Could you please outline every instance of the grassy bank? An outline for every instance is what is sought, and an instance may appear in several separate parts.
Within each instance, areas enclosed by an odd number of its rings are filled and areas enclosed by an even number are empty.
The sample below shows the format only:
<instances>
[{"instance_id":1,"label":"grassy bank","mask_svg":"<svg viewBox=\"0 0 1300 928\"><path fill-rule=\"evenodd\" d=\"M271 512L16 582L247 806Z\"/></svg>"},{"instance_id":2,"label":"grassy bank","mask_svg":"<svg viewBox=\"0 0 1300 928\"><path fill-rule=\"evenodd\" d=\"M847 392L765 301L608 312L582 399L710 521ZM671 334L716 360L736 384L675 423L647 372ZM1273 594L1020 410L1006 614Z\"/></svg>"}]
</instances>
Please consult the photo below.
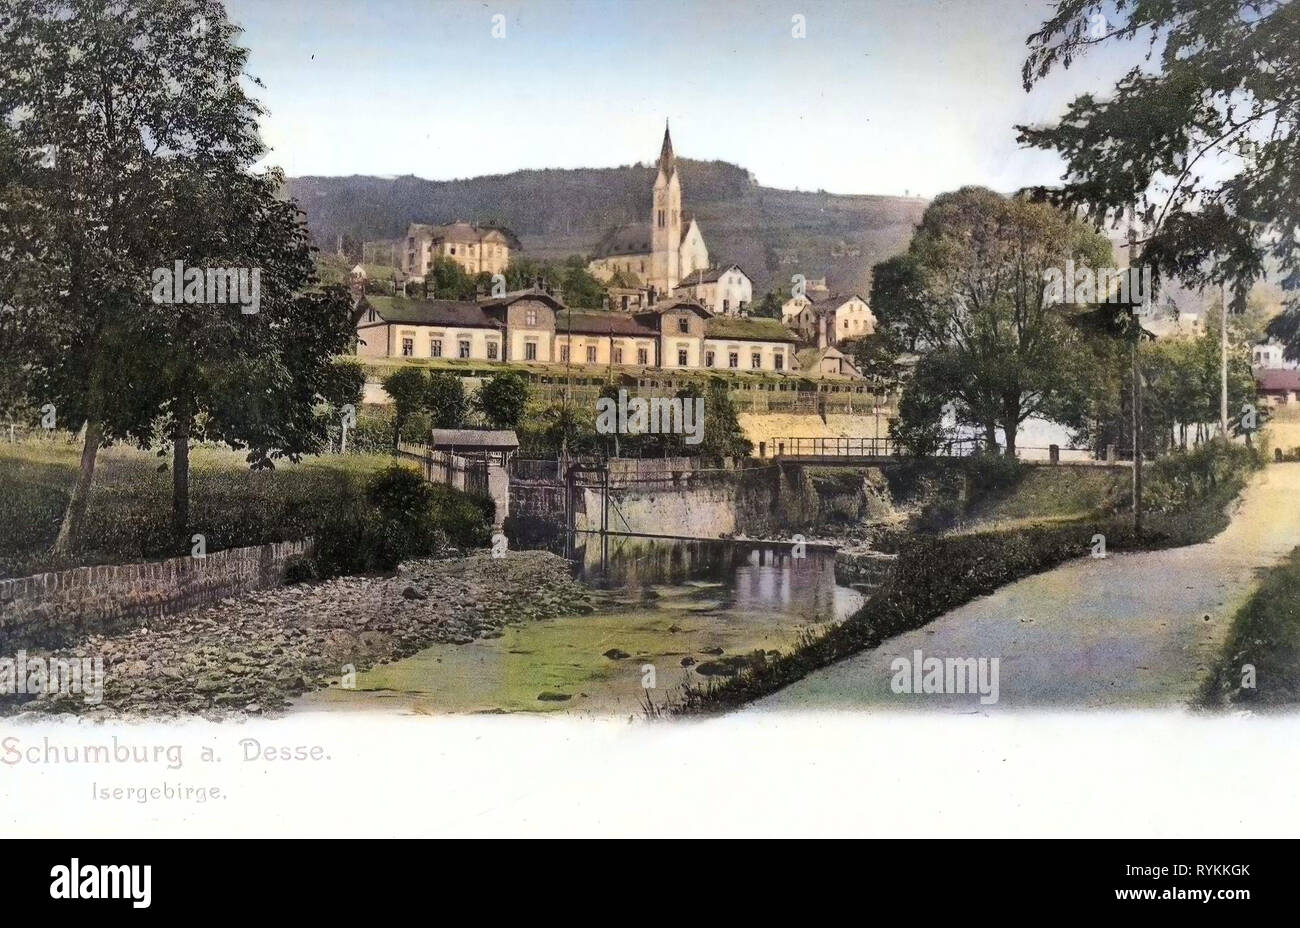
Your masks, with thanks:
<instances>
[{"instance_id":1,"label":"grassy bank","mask_svg":"<svg viewBox=\"0 0 1300 928\"><path fill-rule=\"evenodd\" d=\"M1300 548L1296 548L1282 564L1268 572L1260 586L1234 617L1223 654L1203 689L1201 703L1208 707L1274 708L1293 707L1300 702Z\"/></svg>"},{"instance_id":2,"label":"grassy bank","mask_svg":"<svg viewBox=\"0 0 1300 928\"><path fill-rule=\"evenodd\" d=\"M208 551L300 538L313 532L326 518L361 502L367 480L393 459L380 455L330 455L307 457L297 464L282 462L272 471L251 472L240 452L200 447L192 453L190 532L204 534ZM171 475L159 457L130 448L113 447L100 453L82 545L68 566L148 560L189 553L190 541L170 534ZM47 553L55 538L75 479L80 447L63 441L43 441L0 446L0 499L4 500L5 516L0 522L0 576L20 576L51 568Z\"/></svg>"},{"instance_id":3,"label":"grassy bank","mask_svg":"<svg viewBox=\"0 0 1300 928\"><path fill-rule=\"evenodd\" d=\"M1259 462L1255 456L1232 450L1222 456L1183 457L1150 469L1160 508L1148 514L1141 537L1133 531L1131 516L1122 513L1098 514L1073 521L958 534L896 534L882 539L881 548L895 551L898 556L891 578L850 619L822 633L808 636L795 651L757 664L720 683L686 688L666 709L673 714L705 714L737 707L783 688L817 670L925 624L959 606L1017 580L1090 553L1093 535L1104 534L1108 551L1177 547L1208 540L1228 526L1228 509Z\"/></svg>"}]
</instances>

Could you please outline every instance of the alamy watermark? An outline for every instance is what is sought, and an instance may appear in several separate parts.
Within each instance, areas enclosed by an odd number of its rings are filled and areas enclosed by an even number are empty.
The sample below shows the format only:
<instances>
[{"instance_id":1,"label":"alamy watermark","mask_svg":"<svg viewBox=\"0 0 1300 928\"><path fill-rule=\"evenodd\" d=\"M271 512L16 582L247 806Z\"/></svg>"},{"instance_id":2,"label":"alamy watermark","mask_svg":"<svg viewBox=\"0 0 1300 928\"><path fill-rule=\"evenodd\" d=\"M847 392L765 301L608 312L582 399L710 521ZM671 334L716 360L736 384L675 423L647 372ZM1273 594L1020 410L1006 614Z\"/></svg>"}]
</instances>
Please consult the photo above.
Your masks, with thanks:
<instances>
[{"instance_id":1,"label":"alamy watermark","mask_svg":"<svg viewBox=\"0 0 1300 928\"><path fill-rule=\"evenodd\" d=\"M900 656L891 661L891 690L897 694L979 694L981 704L993 704L999 701L1000 658L924 657L922 651L917 648L910 659Z\"/></svg>"},{"instance_id":2,"label":"alamy watermark","mask_svg":"<svg viewBox=\"0 0 1300 928\"><path fill-rule=\"evenodd\" d=\"M0 695L29 694L33 695L54 694L68 695L81 694L87 704L99 704L103 698L104 668L102 657L46 658L29 658L24 650L19 650L13 658L0 658Z\"/></svg>"},{"instance_id":3,"label":"alamy watermark","mask_svg":"<svg viewBox=\"0 0 1300 928\"><path fill-rule=\"evenodd\" d=\"M627 390L620 388L617 400L611 397L601 397L596 404L597 414L595 427L598 434L682 434L686 444L695 445L702 441L705 403L704 397L685 398L679 397L629 397Z\"/></svg>"},{"instance_id":4,"label":"alamy watermark","mask_svg":"<svg viewBox=\"0 0 1300 928\"><path fill-rule=\"evenodd\" d=\"M216 304L221 303L238 304L245 315L257 314L260 310L261 268L215 268L187 267L178 259L171 268L159 267L152 272L152 299L155 304Z\"/></svg>"},{"instance_id":5,"label":"alamy watermark","mask_svg":"<svg viewBox=\"0 0 1300 928\"><path fill-rule=\"evenodd\" d=\"M1153 299L1152 273L1149 265L1138 268L1116 268L1112 267L1095 269L1085 266L1076 267L1074 260L1067 260L1064 268L1050 267L1044 273L1044 297L1049 304L1060 303L1090 304L1095 303L1144 304Z\"/></svg>"}]
</instances>

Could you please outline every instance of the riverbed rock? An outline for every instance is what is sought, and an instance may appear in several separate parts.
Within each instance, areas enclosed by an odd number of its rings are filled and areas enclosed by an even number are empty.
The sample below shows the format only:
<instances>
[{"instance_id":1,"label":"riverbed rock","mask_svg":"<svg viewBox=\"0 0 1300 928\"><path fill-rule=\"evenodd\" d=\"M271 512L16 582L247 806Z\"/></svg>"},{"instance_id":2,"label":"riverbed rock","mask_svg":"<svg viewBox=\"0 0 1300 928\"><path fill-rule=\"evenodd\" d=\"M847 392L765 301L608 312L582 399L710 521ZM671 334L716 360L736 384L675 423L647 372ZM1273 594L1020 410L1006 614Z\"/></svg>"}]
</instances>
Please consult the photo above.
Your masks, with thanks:
<instances>
[{"instance_id":1,"label":"riverbed rock","mask_svg":"<svg viewBox=\"0 0 1300 928\"><path fill-rule=\"evenodd\" d=\"M197 715L216 719L269 713L286 707L291 696L335 682L349 663L358 671L411 654L437 642L468 643L483 635L496 637L513 624L591 609L591 593L571 575L569 562L545 551L519 551L506 558L493 558L486 552L456 558L422 559L403 563L393 577L346 577L251 593L182 613L152 619L148 632L137 628L112 636L91 636L52 655L105 658L104 702L98 706L54 694L35 697L21 704L0 701L0 714L69 712L97 716ZM439 590L436 599L423 591Z\"/></svg>"}]
</instances>

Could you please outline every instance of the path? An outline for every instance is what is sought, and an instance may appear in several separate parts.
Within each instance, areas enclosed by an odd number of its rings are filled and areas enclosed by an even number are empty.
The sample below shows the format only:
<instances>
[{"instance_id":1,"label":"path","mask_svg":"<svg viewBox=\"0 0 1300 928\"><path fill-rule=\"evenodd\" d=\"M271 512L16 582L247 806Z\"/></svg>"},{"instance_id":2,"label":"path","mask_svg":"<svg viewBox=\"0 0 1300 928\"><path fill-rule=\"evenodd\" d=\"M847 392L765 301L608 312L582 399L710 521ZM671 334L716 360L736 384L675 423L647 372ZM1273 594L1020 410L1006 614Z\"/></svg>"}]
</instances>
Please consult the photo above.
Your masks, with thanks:
<instances>
[{"instance_id":1,"label":"path","mask_svg":"<svg viewBox=\"0 0 1300 928\"><path fill-rule=\"evenodd\" d=\"M766 709L944 708L965 712L1015 708L1164 706L1189 703L1221 650L1232 617L1257 584L1259 569L1273 566L1300 543L1300 463L1274 464L1257 474L1243 494L1229 528L1208 542L1183 548L1081 559L1017 582L952 611L924 627L899 636L874 649L817 672L755 704ZM891 689L891 661L902 655L910 660L918 648L926 658L999 657L999 701L982 706L977 695L895 694Z\"/></svg>"}]
</instances>

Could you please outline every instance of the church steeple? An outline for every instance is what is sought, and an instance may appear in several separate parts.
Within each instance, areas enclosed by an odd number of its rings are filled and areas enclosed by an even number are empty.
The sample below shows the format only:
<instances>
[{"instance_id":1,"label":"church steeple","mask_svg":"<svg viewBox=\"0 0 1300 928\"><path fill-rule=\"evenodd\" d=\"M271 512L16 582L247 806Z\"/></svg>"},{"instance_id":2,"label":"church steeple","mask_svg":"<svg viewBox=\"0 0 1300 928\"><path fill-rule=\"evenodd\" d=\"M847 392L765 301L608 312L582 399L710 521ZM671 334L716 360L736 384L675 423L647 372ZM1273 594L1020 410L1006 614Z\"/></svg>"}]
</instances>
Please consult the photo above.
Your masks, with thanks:
<instances>
[{"instance_id":1,"label":"church steeple","mask_svg":"<svg viewBox=\"0 0 1300 928\"><path fill-rule=\"evenodd\" d=\"M660 169L664 172L665 176L671 176L675 169L675 159L669 129L668 121L666 119L665 126L665 130L659 163Z\"/></svg>"}]
</instances>

